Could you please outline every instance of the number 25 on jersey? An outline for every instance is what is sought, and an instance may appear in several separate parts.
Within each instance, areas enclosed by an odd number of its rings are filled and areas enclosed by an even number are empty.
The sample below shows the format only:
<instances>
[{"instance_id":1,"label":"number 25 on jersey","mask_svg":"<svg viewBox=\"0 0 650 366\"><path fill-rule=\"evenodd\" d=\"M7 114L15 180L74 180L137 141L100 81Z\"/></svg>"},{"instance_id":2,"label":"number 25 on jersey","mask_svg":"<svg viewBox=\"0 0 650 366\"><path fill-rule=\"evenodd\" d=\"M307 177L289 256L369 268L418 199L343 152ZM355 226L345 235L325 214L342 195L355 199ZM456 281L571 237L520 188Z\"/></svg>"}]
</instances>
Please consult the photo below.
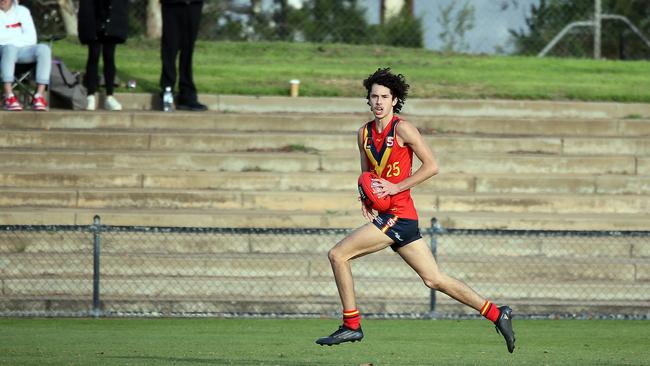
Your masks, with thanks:
<instances>
[{"instance_id":1,"label":"number 25 on jersey","mask_svg":"<svg viewBox=\"0 0 650 366\"><path fill-rule=\"evenodd\" d=\"M401 171L401 170L399 166L399 161L394 162L394 163L387 166L388 170L386 177L388 178L392 177L396 177L400 175Z\"/></svg>"}]
</instances>

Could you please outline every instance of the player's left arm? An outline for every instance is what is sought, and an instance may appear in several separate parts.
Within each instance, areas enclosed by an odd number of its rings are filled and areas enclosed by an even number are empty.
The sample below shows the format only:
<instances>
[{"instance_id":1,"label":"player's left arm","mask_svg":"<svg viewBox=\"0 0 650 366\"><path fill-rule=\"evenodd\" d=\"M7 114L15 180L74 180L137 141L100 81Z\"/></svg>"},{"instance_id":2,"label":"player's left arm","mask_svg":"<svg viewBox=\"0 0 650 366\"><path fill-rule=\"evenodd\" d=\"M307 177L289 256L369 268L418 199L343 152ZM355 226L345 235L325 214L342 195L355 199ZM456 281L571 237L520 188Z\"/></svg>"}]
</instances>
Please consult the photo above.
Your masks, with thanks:
<instances>
[{"instance_id":1,"label":"player's left arm","mask_svg":"<svg viewBox=\"0 0 650 366\"><path fill-rule=\"evenodd\" d=\"M410 176L396 184L383 179L380 180L380 191L379 196L382 197L386 195L393 195L411 188L430 178L438 173L438 163L432 151L416 127L407 121L402 120L397 127L397 134L402 144L410 146L414 153L423 164Z\"/></svg>"}]
</instances>

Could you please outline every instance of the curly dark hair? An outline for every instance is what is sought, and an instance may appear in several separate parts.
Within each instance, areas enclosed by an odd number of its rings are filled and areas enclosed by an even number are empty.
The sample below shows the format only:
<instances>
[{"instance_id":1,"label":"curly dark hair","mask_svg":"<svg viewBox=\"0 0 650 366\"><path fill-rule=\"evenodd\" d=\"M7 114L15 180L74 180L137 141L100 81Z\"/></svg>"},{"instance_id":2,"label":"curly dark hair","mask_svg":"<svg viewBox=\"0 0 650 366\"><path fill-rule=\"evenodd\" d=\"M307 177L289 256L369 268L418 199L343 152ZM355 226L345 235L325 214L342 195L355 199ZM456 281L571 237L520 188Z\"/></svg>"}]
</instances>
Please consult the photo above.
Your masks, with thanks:
<instances>
[{"instance_id":1,"label":"curly dark hair","mask_svg":"<svg viewBox=\"0 0 650 366\"><path fill-rule=\"evenodd\" d=\"M407 84L404 75L400 74L396 75L392 73L390 68L379 68L377 71L370 75L362 82L367 91L367 99L369 105L370 93L373 84L381 85L390 89L393 98L397 98L397 102L393 109L395 113L399 113L404 104L408 94L409 84Z\"/></svg>"}]
</instances>

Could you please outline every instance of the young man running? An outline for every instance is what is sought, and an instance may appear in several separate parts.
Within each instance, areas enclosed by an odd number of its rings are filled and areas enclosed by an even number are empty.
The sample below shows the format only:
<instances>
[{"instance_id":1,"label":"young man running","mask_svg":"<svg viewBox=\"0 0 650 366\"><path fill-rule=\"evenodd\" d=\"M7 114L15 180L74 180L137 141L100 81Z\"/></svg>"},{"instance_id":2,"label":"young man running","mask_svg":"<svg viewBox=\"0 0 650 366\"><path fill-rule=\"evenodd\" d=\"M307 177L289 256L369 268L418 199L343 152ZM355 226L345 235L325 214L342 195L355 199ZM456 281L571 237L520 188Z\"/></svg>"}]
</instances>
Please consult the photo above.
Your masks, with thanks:
<instances>
[{"instance_id":1,"label":"young man running","mask_svg":"<svg viewBox=\"0 0 650 366\"><path fill-rule=\"evenodd\" d=\"M364 81L368 103L375 118L358 130L358 143L362 171L373 171L381 178L374 181L378 197L391 196L391 204L389 209L375 216L371 208L362 204L362 213L371 222L358 228L334 246L328 254L343 308L343 324L331 335L315 340L318 345L335 345L346 342L360 341L363 337L360 321L361 316L356 304L350 260L390 247L399 254L408 265L413 268L429 288L442 292L458 301L475 309L496 325L496 330L503 335L509 352L513 353L515 339L511 321L511 309L507 306L500 307L483 298L464 283L441 272L428 246L422 238L418 226L418 217L410 193L410 189L438 173L438 166L433 154L415 126L393 114L399 113L406 99L409 86L401 74L395 75L387 68L378 70ZM423 164L411 174L413 152Z\"/></svg>"}]
</instances>

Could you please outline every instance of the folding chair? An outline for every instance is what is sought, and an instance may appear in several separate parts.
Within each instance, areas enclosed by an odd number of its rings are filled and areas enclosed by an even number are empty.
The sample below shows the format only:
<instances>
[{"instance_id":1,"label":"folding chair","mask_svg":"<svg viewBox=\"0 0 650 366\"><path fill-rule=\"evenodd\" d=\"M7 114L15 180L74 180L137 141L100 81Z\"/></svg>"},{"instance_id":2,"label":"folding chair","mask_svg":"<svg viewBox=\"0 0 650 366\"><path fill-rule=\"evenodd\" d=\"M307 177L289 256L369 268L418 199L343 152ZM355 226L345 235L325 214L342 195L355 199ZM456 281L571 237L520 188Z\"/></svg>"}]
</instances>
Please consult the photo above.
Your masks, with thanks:
<instances>
[{"instance_id":1,"label":"folding chair","mask_svg":"<svg viewBox=\"0 0 650 366\"><path fill-rule=\"evenodd\" d=\"M36 63L19 63L15 64L14 81L12 84L12 89L19 92L18 98L21 103L26 106L29 104L34 97L35 93L35 89L31 82L35 79ZM46 97L49 102L49 95ZM48 89L48 95L49 93L49 87Z\"/></svg>"}]
</instances>

